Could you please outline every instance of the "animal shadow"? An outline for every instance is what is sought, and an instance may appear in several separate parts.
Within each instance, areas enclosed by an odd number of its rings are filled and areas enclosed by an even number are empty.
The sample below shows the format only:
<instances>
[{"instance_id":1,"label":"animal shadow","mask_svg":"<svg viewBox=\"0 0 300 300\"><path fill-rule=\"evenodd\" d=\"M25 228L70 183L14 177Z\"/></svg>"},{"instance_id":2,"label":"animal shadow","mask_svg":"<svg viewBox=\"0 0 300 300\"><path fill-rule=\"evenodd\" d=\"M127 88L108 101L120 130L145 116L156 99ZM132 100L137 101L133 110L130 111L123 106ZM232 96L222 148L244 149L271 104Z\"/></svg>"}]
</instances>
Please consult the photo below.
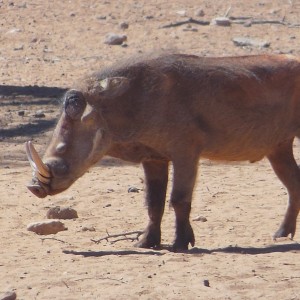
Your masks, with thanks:
<instances>
[{"instance_id":1,"label":"animal shadow","mask_svg":"<svg viewBox=\"0 0 300 300\"><path fill-rule=\"evenodd\" d=\"M292 252L296 252L300 251L300 243L295 243L291 244L272 245L264 247L251 247L229 246L221 248L209 249L199 248L195 247L189 250L180 253L185 253L189 255L198 255L218 253L233 253L240 254L255 255L273 253L280 252L278 253ZM132 250L91 251L83 251L63 250L63 253L67 254L84 256L85 257L99 257L111 255L123 256L132 255L155 255L160 256L164 255L169 252L173 252L171 245L162 245L159 250L154 249L145 251L140 249Z\"/></svg>"},{"instance_id":2,"label":"animal shadow","mask_svg":"<svg viewBox=\"0 0 300 300\"><path fill-rule=\"evenodd\" d=\"M289 252L300 251L300 244L298 243L293 243L291 244L285 244L271 245L264 247L247 247L233 246L229 246L222 248L208 249L204 249L195 247L186 252L189 254L203 254L224 253L234 253L238 254L257 255L261 254L278 253L284 253Z\"/></svg>"}]
</instances>

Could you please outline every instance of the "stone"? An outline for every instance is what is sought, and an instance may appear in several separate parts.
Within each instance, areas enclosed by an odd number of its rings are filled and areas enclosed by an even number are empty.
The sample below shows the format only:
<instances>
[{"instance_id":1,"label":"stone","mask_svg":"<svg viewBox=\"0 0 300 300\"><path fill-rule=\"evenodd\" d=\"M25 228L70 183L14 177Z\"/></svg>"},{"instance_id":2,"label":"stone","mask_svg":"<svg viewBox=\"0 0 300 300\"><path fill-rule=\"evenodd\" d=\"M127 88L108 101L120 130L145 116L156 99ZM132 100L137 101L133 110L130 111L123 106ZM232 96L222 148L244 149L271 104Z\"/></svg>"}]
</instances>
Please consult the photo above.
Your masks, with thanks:
<instances>
[{"instance_id":1,"label":"stone","mask_svg":"<svg viewBox=\"0 0 300 300\"><path fill-rule=\"evenodd\" d=\"M63 207L58 206L51 208L47 211L46 215L48 219L73 219L78 218L78 215L76 210L72 208L68 207Z\"/></svg>"},{"instance_id":2,"label":"stone","mask_svg":"<svg viewBox=\"0 0 300 300\"><path fill-rule=\"evenodd\" d=\"M216 17L218 18L214 18L211 22L211 25L223 26L226 27L231 26L231 20L229 18L223 17Z\"/></svg>"},{"instance_id":3,"label":"stone","mask_svg":"<svg viewBox=\"0 0 300 300\"><path fill-rule=\"evenodd\" d=\"M111 33L110 33L106 35L104 43L110 45L123 45L121 44L127 40L127 36L126 35L122 35Z\"/></svg>"},{"instance_id":4,"label":"stone","mask_svg":"<svg viewBox=\"0 0 300 300\"><path fill-rule=\"evenodd\" d=\"M43 111L39 110L37 111L36 112L34 115L35 118L45 118L45 115Z\"/></svg>"},{"instance_id":5,"label":"stone","mask_svg":"<svg viewBox=\"0 0 300 300\"><path fill-rule=\"evenodd\" d=\"M139 193L139 189L135 187L129 187L128 189L128 193Z\"/></svg>"},{"instance_id":6,"label":"stone","mask_svg":"<svg viewBox=\"0 0 300 300\"><path fill-rule=\"evenodd\" d=\"M5 292L6 293L0 295L0 300L15 300L17 297L16 293L13 291L9 291Z\"/></svg>"},{"instance_id":7,"label":"stone","mask_svg":"<svg viewBox=\"0 0 300 300\"><path fill-rule=\"evenodd\" d=\"M207 222L207 218L202 216L198 216L194 218L193 221Z\"/></svg>"},{"instance_id":8,"label":"stone","mask_svg":"<svg viewBox=\"0 0 300 300\"><path fill-rule=\"evenodd\" d=\"M91 232L95 232L96 231L94 227L92 226L89 227L85 226L83 228L82 226L82 231L85 232L90 231Z\"/></svg>"},{"instance_id":9,"label":"stone","mask_svg":"<svg viewBox=\"0 0 300 300\"><path fill-rule=\"evenodd\" d=\"M186 17L187 15L186 11L184 10L178 10L180 11L176 11L176 14L182 17Z\"/></svg>"},{"instance_id":10,"label":"stone","mask_svg":"<svg viewBox=\"0 0 300 300\"><path fill-rule=\"evenodd\" d=\"M237 46L243 47L246 46L252 46L262 48L266 48L270 46L270 42L265 41L256 39L241 37L235 37L237 38L233 38L233 43Z\"/></svg>"},{"instance_id":11,"label":"stone","mask_svg":"<svg viewBox=\"0 0 300 300\"><path fill-rule=\"evenodd\" d=\"M17 51L24 50L24 45L19 45L13 48L15 49L12 50Z\"/></svg>"},{"instance_id":12,"label":"stone","mask_svg":"<svg viewBox=\"0 0 300 300\"><path fill-rule=\"evenodd\" d=\"M67 230L67 229L61 221L55 220L49 220L51 221L46 221L36 222L32 223L27 226L27 230L30 231L34 232L39 235L46 235L55 234L61 231Z\"/></svg>"},{"instance_id":13,"label":"stone","mask_svg":"<svg viewBox=\"0 0 300 300\"><path fill-rule=\"evenodd\" d=\"M195 12L195 16L200 17L204 17L205 15L205 13L203 9L197 9Z\"/></svg>"},{"instance_id":14,"label":"stone","mask_svg":"<svg viewBox=\"0 0 300 300\"><path fill-rule=\"evenodd\" d=\"M209 280L206 280L206 278L203 282L204 286L209 287L210 287L210 285Z\"/></svg>"},{"instance_id":15,"label":"stone","mask_svg":"<svg viewBox=\"0 0 300 300\"><path fill-rule=\"evenodd\" d=\"M128 29L129 28L129 24L126 22L121 22L119 25L120 28L124 30L124 29Z\"/></svg>"}]
</instances>

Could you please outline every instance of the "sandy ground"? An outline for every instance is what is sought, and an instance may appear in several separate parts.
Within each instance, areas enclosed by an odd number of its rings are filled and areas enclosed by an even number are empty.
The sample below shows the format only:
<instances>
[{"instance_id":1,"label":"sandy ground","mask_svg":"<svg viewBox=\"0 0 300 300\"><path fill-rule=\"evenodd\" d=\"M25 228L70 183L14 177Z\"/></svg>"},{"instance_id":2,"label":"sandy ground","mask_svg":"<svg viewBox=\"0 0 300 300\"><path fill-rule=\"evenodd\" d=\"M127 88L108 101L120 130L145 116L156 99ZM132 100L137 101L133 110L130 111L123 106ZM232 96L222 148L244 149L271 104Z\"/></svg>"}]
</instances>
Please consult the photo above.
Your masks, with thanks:
<instances>
[{"instance_id":1,"label":"sandy ground","mask_svg":"<svg viewBox=\"0 0 300 300\"><path fill-rule=\"evenodd\" d=\"M134 242L126 240L113 243L105 240L97 244L91 240L113 234L144 229L147 222L147 216L143 198L142 167L107 158L93 168L64 193L40 200L34 196L24 187L31 177L31 171L25 156L24 141L34 140L39 151L44 151L59 112L59 98L72 82L87 72L99 69L108 63L137 54L170 49L180 52L211 56L244 55L259 53L287 53L299 55L300 29L294 25L300 22L300 2L291 0L231 1L178 1L139 1L135 0L117 1L45 1L41 0L7 1L0 1L0 66L1 71L0 96L0 292L15 291L18 299L267 299L300 299L299 230L293 241L286 239L274 242L271 237L282 221L288 195L266 161L253 164L215 164L208 161L200 161L200 171L194 195L192 219L202 215L208 222L192 221L197 244L186 253L173 253L168 250L174 238L174 215L172 209L167 206L163 222L163 249L159 251L133 248ZM25 229L29 223L46 219L46 210L57 205L71 207L77 210L79 219L63 221L69 229L55 235L39 236ZM259 24L248 27L238 24L226 27L189 24L162 29L164 25L193 18L210 21L215 17L224 16L227 12L228 16L281 21L285 24ZM269 42L268 48L234 46L233 37L248 37ZM127 34L127 47L105 45L104 40L108 32ZM119 28L120 22L128 22L129 28L125 30ZM139 193L128 193L128 187L139 188ZM296 157L300 159L300 146L295 144ZM194 14L201 8L206 15L199 17ZM84 227L95 230L85 232Z\"/></svg>"}]
</instances>

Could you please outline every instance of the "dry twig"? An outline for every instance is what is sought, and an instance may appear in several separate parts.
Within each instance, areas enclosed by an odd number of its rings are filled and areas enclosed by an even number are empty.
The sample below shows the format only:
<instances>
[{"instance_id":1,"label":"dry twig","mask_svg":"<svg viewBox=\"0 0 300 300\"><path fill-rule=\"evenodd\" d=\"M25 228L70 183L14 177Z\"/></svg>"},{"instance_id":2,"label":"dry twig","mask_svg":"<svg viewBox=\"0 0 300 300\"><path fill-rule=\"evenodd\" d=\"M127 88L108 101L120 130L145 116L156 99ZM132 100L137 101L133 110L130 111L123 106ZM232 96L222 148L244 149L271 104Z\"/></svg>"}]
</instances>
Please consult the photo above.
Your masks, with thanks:
<instances>
[{"instance_id":1,"label":"dry twig","mask_svg":"<svg viewBox=\"0 0 300 300\"><path fill-rule=\"evenodd\" d=\"M176 22L175 22L165 25L164 25L159 28L164 28L177 27L183 25L192 23L193 24L201 25L205 26L210 24L210 22L208 21L197 20L192 18L190 18L187 20Z\"/></svg>"},{"instance_id":2,"label":"dry twig","mask_svg":"<svg viewBox=\"0 0 300 300\"><path fill-rule=\"evenodd\" d=\"M94 239L92 239L90 240L98 244L99 243L103 240L105 240L108 242L113 243L111 244L115 243L119 241L126 240L134 241L139 239L139 236L143 234L145 232L143 231L138 231L126 232L119 234L110 235L106 229L107 236L96 240ZM109 241L109 239L113 238L117 238L119 237L123 237L121 238ZM134 237L127 237L130 235L137 235Z\"/></svg>"},{"instance_id":3,"label":"dry twig","mask_svg":"<svg viewBox=\"0 0 300 300\"><path fill-rule=\"evenodd\" d=\"M255 19L249 16L245 17L241 16L237 17L232 16L228 18L233 22L231 23L235 24L244 25L248 23L252 25L259 25L270 24L288 26L289 28L296 27L300 27L300 24L295 24L286 22L284 18L281 20L275 20ZM181 26L187 24L194 24L206 26L206 25L210 25L209 21L198 20L191 18L188 19L183 21L173 22L172 23L161 26L160 28L165 29L163 28L168 28ZM231 7L226 11L225 15L228 15L230 11Z\"/></svg>"},{"instance_id":4,"label":"dry twig","mask_svg":"<svg viewBox=\"0 0 300 300\"><path fill-rule=\"evenodd\" d=\"M44 240L52 240L59 241L59 242L71 245L71 244L62 240L56 238L46 237L44 238L40 238L42 241L43 244Z\"/></svg>"}]
</instances>

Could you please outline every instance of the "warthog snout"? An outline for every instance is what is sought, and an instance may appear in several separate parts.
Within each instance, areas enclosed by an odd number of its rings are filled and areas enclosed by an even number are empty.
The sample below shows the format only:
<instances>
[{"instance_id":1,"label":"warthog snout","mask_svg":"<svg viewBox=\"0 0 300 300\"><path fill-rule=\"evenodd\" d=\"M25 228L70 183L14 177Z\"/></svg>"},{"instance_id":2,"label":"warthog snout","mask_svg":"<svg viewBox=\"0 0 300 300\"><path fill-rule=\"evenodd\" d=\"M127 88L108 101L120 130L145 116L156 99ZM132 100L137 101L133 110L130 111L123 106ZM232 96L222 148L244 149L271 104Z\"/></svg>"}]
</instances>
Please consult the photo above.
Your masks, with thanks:
<instances>
[{"instance_id":1,"label":"warthog snout","mask_svg":"<svg viewBox=\"0 0 300 300\"><path fill-rule=\"evenodd\" d=\"M50 186L54 183L52 182L58 181L68 173L69 168L67 164L60 158L52 158L48 159L46 163L44 163L35 149L31 142L26 142L26 151L28 159L33 170L33 178L31 183L27 187L33 194L40 198L43 198L49 195L55 194L65 189L63 186L63 180L61 181L61 185L59 189L56 188L55 193Z\"/></svg>"}]
</instances>

